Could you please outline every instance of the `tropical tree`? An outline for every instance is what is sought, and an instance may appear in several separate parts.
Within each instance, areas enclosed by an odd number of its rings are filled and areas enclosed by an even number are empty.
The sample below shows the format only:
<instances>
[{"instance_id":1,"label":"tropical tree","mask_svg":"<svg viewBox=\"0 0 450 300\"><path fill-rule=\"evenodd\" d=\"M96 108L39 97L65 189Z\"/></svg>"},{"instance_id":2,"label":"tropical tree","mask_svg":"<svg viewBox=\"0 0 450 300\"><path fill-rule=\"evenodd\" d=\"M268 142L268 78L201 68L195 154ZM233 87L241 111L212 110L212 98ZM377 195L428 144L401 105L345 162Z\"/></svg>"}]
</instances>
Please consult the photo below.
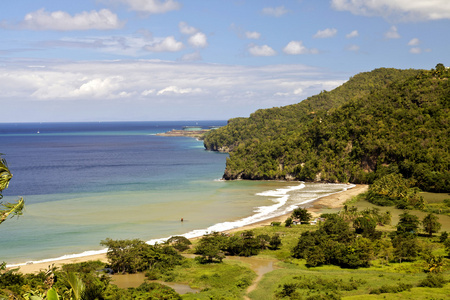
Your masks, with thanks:
<instances>
[{"instance_id":1,"label":"tropical tree","mask_svg":"<svg viewBox=\"0 0 450 300\"><path fill-rule=\"evenodd\" d=\"M217 232L214 232L203 236L200 240L195 249L195 254L199 254L199 256L195 258L201 263L221 262L225 257L224 251L222 249L226 248L227 242L228 237L224 236Z\"/></svg>"},{"instance_id":2,"label":"tropical tree","mask_svg":"<svg viewBox=\"0 0 450 300\"><path fill-rule=\"evenodd\" d=\"M65 279L70 287L70 293L72 297L73 295L74 300L78 300L82 299L82 296L85 290L85 285L79 276L78 276L73 272L68 272L65 277Z\"/></svg>"},{"instance_id":3,"label":"tropical tree","mask_svg":"<svg viewBox=\"0 0 450 300\"><path fill-rule=\"evenodd\" d=\"M362 237L371 237L375 235L377 222L373 219L369 217L366 217L363 216L356 218L353 223L353 227L355 228L355 232L364 236Z\"/></svg>"},{"instance_id":4,"label":"tropical tree","mask_svg":"<svg viewBox=\"0 0 450 300\"><path fill-rule=\"evenodd\" d=\"M169 269L182 263L183 257L172 246L166 245L150 245L139 239L125 240L114 240L107 238L106 240L102 240L100 244L107 247L107 257L111 268L114 272L123 273L134 273L153 269Z\"/></svg>"},{"instance_id":5,"label":"tropical tree","mask_svg":"<svg viewBox=\"0 0 450 300\"><path fill-rule=\"evenodd\" d=\"M398 235L392 239L392 243L394 247L394 257L400 261L398 262L407 261L414 261L419 253L419 246L417 238L413 235Z\"/></svg>"},{"instance_id":6,"label":"tropical tree","mask_svg":"<svg viewBox=\"0 0 450 300\"><path fill-rule=\"evenodd\" d=\"M404 213L400 215L400 219L397 225L397 234L404 234L411 233L416 234L419 227L420 222L418 217L407 212L404 212Z\"/></svg>"},{"instance_id":7,"label":"tropical tree","mask_svg":"<svg viewBox=\"0 0 450 300\"><path fill-rule=\"evenodd\" d=\"M442 225L442 224L438 222L438 217L431 213L430 213L426 216L425 216L422 222L423 228L429 235L431 237L433 233L437 233L440 229Z\"/></svg>"},{"instance_id":8,"label":"tropical tree","mask_svg":"<svg viewBox=\"0 0 450 300\"><path fill-rule=\"evenodd\" d=\"M171 245L173 247L179 251L181 251L181 252L186 250L189 249L190 245L192 244L190 240L183 236L172 236L167 240L167 244Z\"/></svg>"},{"instance_id":9,"label":"tropical tree","mask_svg":"<svg viewBox=\"0 0 450 300\"><path fill-rule=\"evenodd\" d=\"M6 203L0 202L0 224L4 222L8 217L18 216L21 215L24 207L24 202L23 198L19 198L15 203ZM12 175L9 169L5 159L1 157L2 154L0 153L0 200L3 198L2 191L7 188L12 177Z\"/></svg>"},{"instance_id":10,"label":"tropical tree","mask_svg":"<svg viewBox=\"0 0 450 300\"><path fill-rule=\"evenodd\" d=\"M416 188L410 188L408 180L404 179L401 174L394 174L392 173L375 180L369 189L367 200L372 203L383 206L390 206L395 205L399 208L403 209L411 207L422 209L425 205L423 197L419 195L419 190Z\"/></svg>"},{"instance_id":11,"label":"tropical tree","mask_svg":"<svg viewBox=\"0 0 450 300\"><path fill-rule=\"evenodd\" d=\"M311 213L308 212L307 209L303 208L297 208L292 212L292 216L290 216L294 219L298 219L303 223L307 223L311 220L312 216Z\"/></svg>"}]
</instances>

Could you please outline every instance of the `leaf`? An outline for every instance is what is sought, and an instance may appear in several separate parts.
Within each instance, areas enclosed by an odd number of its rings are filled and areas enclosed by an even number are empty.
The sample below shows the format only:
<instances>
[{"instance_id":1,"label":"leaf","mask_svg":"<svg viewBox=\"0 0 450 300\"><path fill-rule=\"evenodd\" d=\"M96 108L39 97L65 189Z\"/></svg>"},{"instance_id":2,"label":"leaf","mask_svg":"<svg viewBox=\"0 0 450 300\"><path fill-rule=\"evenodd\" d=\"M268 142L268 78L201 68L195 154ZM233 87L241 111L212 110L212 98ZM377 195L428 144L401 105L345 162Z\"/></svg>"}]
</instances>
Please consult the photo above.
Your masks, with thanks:
<instances>
[{"instance_id":1,"label":"leaf","mask_svg":"<svg viewBox=\"0 0 450 300\"><path fill-rule=\"evenodd\" d=\"M53 288L52 288L47 291L47 300L59 300L59 297L55 289Z\"/></svg>"}]
</instances>

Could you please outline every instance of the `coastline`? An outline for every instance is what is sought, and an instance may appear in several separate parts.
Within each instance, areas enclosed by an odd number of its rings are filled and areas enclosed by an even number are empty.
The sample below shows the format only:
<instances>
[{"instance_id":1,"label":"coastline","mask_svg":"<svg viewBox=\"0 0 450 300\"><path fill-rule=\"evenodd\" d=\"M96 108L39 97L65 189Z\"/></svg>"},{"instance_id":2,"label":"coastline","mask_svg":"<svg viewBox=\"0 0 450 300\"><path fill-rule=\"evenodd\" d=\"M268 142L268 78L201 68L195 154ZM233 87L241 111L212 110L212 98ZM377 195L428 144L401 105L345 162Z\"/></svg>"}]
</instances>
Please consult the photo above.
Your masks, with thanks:
<instances>
[{"instance_id":1,"label":"coastline","mask_svg":"<svg viewBox=\"0 0 450 300\"><path fill-rule=\"evenodd\" d=\"M309 204L308 210L314 217L319 216L324 209L336 209L342 207L345 202L355 196L368 190L368 185L354 185L352 188L326 196L317 199ZM104 253L65 259L51 260L44 262L23 265L19 266L20 270L19 271L24 274L37 273L42 270L47 270L51 266L59 267L65 264L78 263L93 260L99 260L103 262L107 262L106 253L106 249ZM223 231L229 233L257 228L261 226L267 226L271 224L271 222L283 222L291 215L288 213L283 215L267 219L240 227ZM18 267L11 267L7 269L14 269ZM193 239L199 239L198 238L191 238Z\"/></svg>"}]
</instances>

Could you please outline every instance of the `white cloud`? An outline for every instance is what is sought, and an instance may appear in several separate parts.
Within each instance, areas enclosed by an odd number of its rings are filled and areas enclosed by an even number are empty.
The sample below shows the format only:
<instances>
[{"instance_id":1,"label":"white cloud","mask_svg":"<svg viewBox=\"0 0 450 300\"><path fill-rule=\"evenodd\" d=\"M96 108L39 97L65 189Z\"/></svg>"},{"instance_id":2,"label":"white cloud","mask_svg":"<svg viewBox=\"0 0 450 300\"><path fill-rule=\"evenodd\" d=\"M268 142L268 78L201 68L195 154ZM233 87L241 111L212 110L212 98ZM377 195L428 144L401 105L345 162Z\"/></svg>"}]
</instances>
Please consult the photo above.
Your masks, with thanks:
<instances>
[{"instance_id":1,"label":"white cloud","mask_svg":"<svg viewBox=\"0 0 450 300\"><path fill-rule=\"evenodd\" d=\"M247 66L175 62L152 60L97 61L75 62L24 60L23 62L17 61L12 65L0 65L0 104L2 108L2 122L15 122L19 116L25 121L127 120L222 119L239 116L246 116L257 109L297 103L306 97L335 87L343 83L348 74L334 74L324 70L296 64L259 66ZM29 65L42 67L29 69Z\"/></svg>"},{"instance_id":2,"label":"white cloud","mask_svg":"<svg viewBox=\"0 0 450 300\"><path fill-rule=\"evenodd\" d=\"M318 52L318 50L313 48L312 49L308 49L308 48L304 46L302 41L291 41L283 48L283 52L287 54L293 55L304 54L317 54Z\"/></svg>"},{"instance_id":3,"label":"white cloud","mask_svg":"<svg viewBox=\"0 0 450 300\"><path fill-rule=\"evenodd\" d=\"M198 31L199 30L194 27L190 26L185 22L180 22L179 25L179 29L181 33L188 35L192 35L198 32Z\"/></svg>"},{"instance_id":4,"label":"white cloud","mask_svg":"<svg viewBox=\"0 0 450 300\"><path fill-rule=\"evenodd\" d=\"M158 91L156 95L161 96L159 95L170 94L182 94L201 93L203 89L199 88L182 88L175 86L169 86L165 88Z\"/></svg>"},{"instance_id":5,"label":"white cloud","mask_svg":"<svg viewBox=\"0 0 450 300\"><path fill-rule=\"evenodd\" d=\"M287 13L288 11L284 6L281 6L277 7L269 7L263 8L262 13L266 15L277 17L279 17Z\"/></svg>"},{"instance_id":6,"label":"white cloud","mask_svg":"<svg viewBox=\"0 0 450 300\"><path fill-rule=\"evenodd\" d=\"M202 59L202 58L199 52L197 50L196 52L184 54L181 58L181 61L185 61L189 62L196 61L201 61Z\"/></svg>"},{"instance_id":7,"label":"white cloud","mask_svg":"<svg viewBox=\"0 0 450 300\"><path fill-rule=\"evenodd\" d=\"M60 98L62 99L81 98L100 98L109 97L111 98L120 96L121 83L124 79L123 77L118 75L114 76L101 76L96 75L89 77L84 76L81 78L72 78L71 82L64 80L66 76L60 74L61 78L54 73L45 71L41 73L35 73L35 78L36 82L32 85L35 89L33 93L29 96L41 100ZM52 82L49 80L55 80Z\"/></svg>"},{"instance_id":8,"label":"white cloud","mask_svg":"<svg viewBox=\"0 0 450 300\"><path fill-rule=\"evenodd\" d=\"M121 28L124 24L124 22L119 20L116 14L107 9L103 9L99 11L82 12L73 16L63 11L48 12L41 8L40 10L33 12L27 14L19 25L22 28L34 30L56 30L60 31L83 30L89 30L93 29L100 30L104 30Z\"/></svg>"},{"instance_id":9,"label":"white cloud","mask_svg":"<svg viewBox=\"0 0 450 300\"><path fill-rule=\"evenodd\" d=\"M154 52L176 52L182 50L184 47L183 43L175 40L174 36L169 36L158 42L151 45L146 46L145 48L147 51Z\"/></svg>"},{"instance_id":10,"label":"white cloud","mask_svg":"<svg viewBox=\"0 0 450 300\"><path fill-rule=\"evenodd\" d=\"M414 21L429 20L450 19L450 1L446 0L374 0L332 0L331 4L334 9L342 11L349 11L355 15L372 16L380 16L389 19L395 18L394 19L402 21Z\"/></svg>"},{"instance_id":11,"label":"white cloud","mask_svg":"<svg viewBox=\"0 0 450 300\"><path fill-rule=\"evenodd\" d=\"M69 38L66 37L59 40L51 41L44 41L37 44L39 47L52 48L63 48L86 49L108 53L127 56L136 57L146 55L148 55L148 51L146 51L144 47L151 46L161 41L165 38L153 38L151 33L144 31L140 31L132 35L110 36L96 36Z\"/></svg>"},{"instance_id":12,"label":"white cloud","mask_svg":"<svg viewBox=\"0 0 450 300\"><path fill-rule=\"evenodd\" d=\"M155 89L148 89L150 90L145 90L141 92L141 95L144 96L148 96L154 94L155 94L156 90L155 92Z\"/></svg>"},{"instance_id":13,"label":"white cloud","mask_svg":"<svg viewBox=\"0 0 450 300\"><path fill-rule=\"evenodd\" d=\"M420 40L418 38L415 38L411 39L408 43L409 46L416 46L420 44Z\"/></svg>"},{"instance_id":14,"label":"white cloud","mask_svg":"<svg viewBox=\"0 0 450 300\"><path fill-rule=\"evenodd\" d=\"M175 10L179 10L181 8L181 4L176 1L172 0L114 0L107 0L107 2L120 2L125 4L129 6L131 10L135 11L144 12L152 14L159 14L164 13Z\"/></svg>"},{"instance_id":15,"label":"white cloud","mask_svg":"<svg viewBox=\"0 0 450 300\"><path fill-rule=\"evenodd\" d=\"M245 34L246 38L249 39L258 39L262 36L261 35L260 33L255 31L251 32L250 31L246 31Z\"/></svg>"},{"instance_id":16,"label":"white cloud","mask_svg":"<svg viewBox=\"0 0 450 300\"><path fill-rule=\"evenodd\" d=\"M400 38L400 36L398 32L398 30L396 26L391 26L391 28L386 32L384 36L386 37L384 38L391 39L396 39Z\"/></svg>"},{"instance_id":17,"label":"white cloud","mask_svg":"<svg viewBox=\"0 0 450 300\"><path fill-rule=\"evenodd\" d=\"M276 51L269 46L267 45L260 46L256 45L251 45L248 50L251 55L256 56L272 56L276 55Z\"/></svg>"},{"instance_id":18,"label":"white cloud","mask_svg":"<svg viewBox=\"0 0 450 300\"><path fill-rule=\"evenodd\" d=\"M188 43L192 46L198 48L203 48L207 46L208 45L207 38L205 34L201 32L198 32L190 37L189 36Z\"/></svg>"},{"instance_id":19,"label":"white cloud","mask_svg":"<svg viewBox=\"0 0 450 300\"><path fill-rule=\"evenodd\" d=\"M357 30L353 30L353 31L346 35L346 38L350 39L351 38L358 37L359 35L358 31Z\"/></svg>"},{"instance_id":20,"label":"white cloud","mask_svg":"<svg viewBox=\"0 0 450 300\"><path fill-rule=\"evenodd\" d=\"M414 54L418 54L422 53L422 49L418 47L414 47L410 49L410 53Z\"/></svg>"},{"instance_id":21,"label":"white cloud","mask_svg":"<svg viewBox=\"0 0 450 300\"><path fill-rule=\"evenodd\" d=\"M322 30L318 30L318 32L312 37L317 38L327 38L334 37L337 33L337 29L333 28L329 28Z\"/></svg>"},{"instance_id":22,"label":"white cloud","mask_svg":"<svg viewBox=\"0 0 450 300\"><path fill-rule=\"evenodd\" d=\"M409 51L410 53L415 54L420 54L424 52L431 52L431 48L430 50L429 48L423 49L419 47L412 47Z\"/></svg>"},{"instance_id":23,"label":"white cloud","mask_svg":"<svg viewBox=\"0 0 450 300\"><path fill-rule=\"evenodd\" d=\"M295 89L293 93L295 94L293 95L300 95L304 93L302 92L304 92L302 88L299 88Z\"/></svg>"},{"instance_id":24,"label":"white cloud","mask_svg":"<svg viewBox=\"0 0 450 300\"><path fill-rule=\"evenodd\" d=\"M66 95L69 97L103 97L108 95L113 92L118 90L120 87L120 82L124 80L122 76L112 76L104 78L96 78L89 80L85 82L77 89L73 90ZM52 98L56 96L51 93L47 94L46 95L44 90L44 98Z\"/></svg>"},{"instance_id":25,"label":"white cloud","mask_svg":"<svg viewBox=\"0 0 450 300\"><path fill-rule=\"evenodd\" d=\"M360 49L361 48L357 45L353 45L355 44L351 45L350 45L345 48L349 51L356 52L358 52Z\"/></svg>"}]
</instances>

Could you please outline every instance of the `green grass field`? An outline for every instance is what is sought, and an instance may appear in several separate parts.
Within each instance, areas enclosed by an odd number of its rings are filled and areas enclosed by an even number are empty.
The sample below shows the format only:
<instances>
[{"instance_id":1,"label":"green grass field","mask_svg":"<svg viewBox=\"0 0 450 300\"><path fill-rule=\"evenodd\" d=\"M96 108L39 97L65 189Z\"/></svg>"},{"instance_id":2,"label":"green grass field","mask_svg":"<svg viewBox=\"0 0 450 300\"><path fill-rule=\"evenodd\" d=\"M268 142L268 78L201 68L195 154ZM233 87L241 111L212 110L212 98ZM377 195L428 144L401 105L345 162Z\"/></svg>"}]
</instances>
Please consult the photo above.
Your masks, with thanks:
<instances>
[{"instance_id":1,"label":"green grass field","mask_svg":"<svg viewBox=\"0 0 450 300\"><path fill-rule=\"evenodd\" d=\"M312 268L306 268L304 259L295 259L291 257L291 250L295 245L301 233L310 230L316 230L319 226L307 225L298 225L291 228L280 226L263 226L253 230L255 235L264 234L272 235L276 233L280 234L282 241L282 247L276 251L264 250L256 257L263 259L274 259L278 260L274 270L264 275L254 290L248 294L248 298L257 300L272 299L448 299L450 294L450 282L440 288L418 287L419 283L426 279L428 275L425 271L427 264L422 257L413 262L391 263L374 260L370 268L346 269L335 266L323 266ZM420 247L429 249L435 255L446 256L442 274L445 280L450 280L450 262L443 244L438 243L440 233L435 234L431 239L424 234L419 234ZM387 207L378 207L382 213L388 210L392 213L392 225L377 226L377 230L383 231L385 236L396 229L396 225L403 210ZM426 193L428 203L442 204L447 195ZM360 198L358 201L353 200L350 204L356 206L359 211L376 206ZM450 232L450 217L446 215L439 215L439 221L442 225L440 232L445 231ZM409 211L421 220L429 213L421 211ZM182 298L191 299L205 299L200 294L195 295L186 295ZM293 285L296 292L291 293ZM218 268L219 263L211 267ZM245 257L242 262L245 267ZM230 260L223 263L230 264ZM233 299L226 297L222 299Z\"/></svg>"}]
</instances>

